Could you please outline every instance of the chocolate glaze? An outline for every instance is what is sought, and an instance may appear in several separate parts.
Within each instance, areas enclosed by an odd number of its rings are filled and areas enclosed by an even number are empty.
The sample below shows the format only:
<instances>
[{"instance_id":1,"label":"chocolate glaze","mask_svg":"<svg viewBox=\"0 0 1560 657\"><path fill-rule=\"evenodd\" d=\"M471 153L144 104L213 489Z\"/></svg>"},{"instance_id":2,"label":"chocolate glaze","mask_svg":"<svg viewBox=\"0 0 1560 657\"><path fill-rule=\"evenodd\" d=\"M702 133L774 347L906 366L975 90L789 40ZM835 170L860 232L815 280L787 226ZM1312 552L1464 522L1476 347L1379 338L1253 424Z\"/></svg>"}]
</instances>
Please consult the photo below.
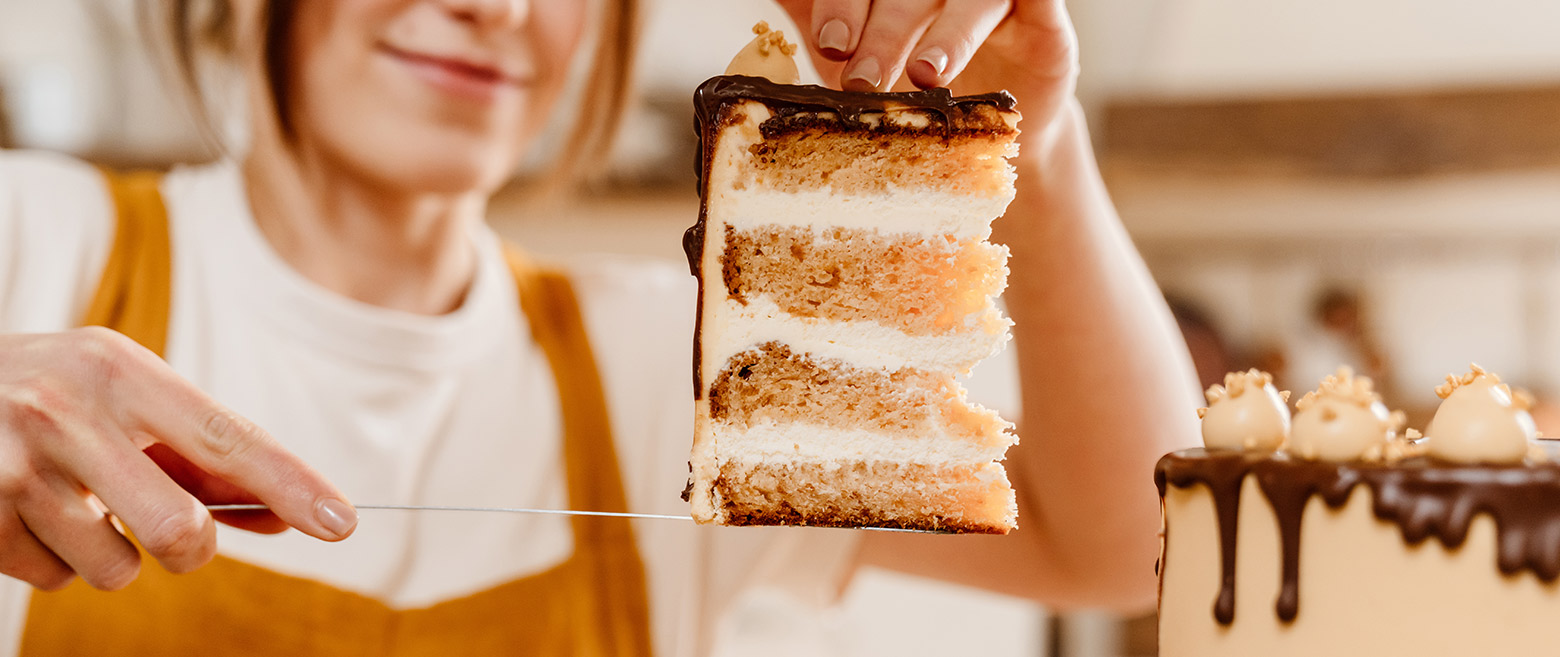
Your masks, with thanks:
<instances>
[{"instance_id":1,"label":"chocolate glaze","mask_svg":"<svg viewBox=\"0 0 1560 657\"><path fill-rule=\"evenodd\" d=\"M1013 96L1005 91L956 97L946 88L894 93L845 92L814 85L787 85L775 83L763 78L746 76L716 76L700 85L694 94L695 130L701 142L694 165L701 204L698 220L684 233L683 246L693 275L699 279L698 304L694 339L693 376L696 400L702 398L702 351L701 344L704 286L701 274L707 213L707 179L709 165L721 123L729 118L723 111L728 105L744 100L756 100L763 103L781 119L803 112L833 112L850 121L858 121L864 113L883 111L890 108L919 109L941 114L946 126L954 114L961 115L983 105L990 105L1005 111L1012 111L1016 104Z\"/></svg>"},{"instance_id":2,"label":"chocolate glaze","mask_svg":"<svg viewBox=\"0 0 1560 657\"><path fill-rule=\"evenodd\" d=\"M863 114L898 108L928 110L942 115L946 121L953 112L962 113L980 105L991 105L1005 111L1014 110L1016 103L1014 96L1004 91L956 97L945 87L920 91L889 93L839 91L815 85L788 85L774 83L764 78L745 76L717 76L706 81L696 91L694 97L696 129L701 139L699 158L695 163L701 199L705 191L706 164L713 148L714 133L723 118L722 111L728 104L749 99L761 101L778 117L784 118L802 112L832 112L849 121L858 121Z\"/></svg>"},{"instance_id":3,"label":"chocolate glaze","mask_svg":"<svg viewBox=\"0 0 1560 657\"><path fill-rule=\"evenodd\" d=\"M696 223L686 230L683 237L683 248L687 257L691 274L697 279L697 292L695 314L695 329L693 339L693 385L696 400L703 397L702 376L702 322L705 287L701 273L706 221L706 214L702 200L700 214Z\"/></svg>"},{"instance_id":4,"label":"chocolate glaze","mask_svg":"<svg viewBox=\"0 0 1560 657\"><path fill-rule=\"evenodd\" d=\"M1506 576L1528 571L1547 584L1560 577L1560 466L1554 463L1503 465L1460 465L1420 457L1391 464L1361 462L1343 463L1309 462L1288 457L1195 449L1165 455L1156 468L1156 482L1163 498L1167 484L1182 488L1202 483L1212 491L1219 522L1222 573L1221 590L1215 605L1215 619L1226 626L1233 621L1234 553L1241 480L1252 474L1275 513L1281 535L1282 583L1274 611L1285 623L1294 620L1299 610L1300 531L1304 508L1313 495L1335 510L1343 505L1356 485L1363 484L1371 490L1375 517L1397 525L1407 545L1417 545L1433 535L1449 550L1462 546L1475 515L1490 514L1497 525L1497 569Z\"/></svg>"}]
</instances>

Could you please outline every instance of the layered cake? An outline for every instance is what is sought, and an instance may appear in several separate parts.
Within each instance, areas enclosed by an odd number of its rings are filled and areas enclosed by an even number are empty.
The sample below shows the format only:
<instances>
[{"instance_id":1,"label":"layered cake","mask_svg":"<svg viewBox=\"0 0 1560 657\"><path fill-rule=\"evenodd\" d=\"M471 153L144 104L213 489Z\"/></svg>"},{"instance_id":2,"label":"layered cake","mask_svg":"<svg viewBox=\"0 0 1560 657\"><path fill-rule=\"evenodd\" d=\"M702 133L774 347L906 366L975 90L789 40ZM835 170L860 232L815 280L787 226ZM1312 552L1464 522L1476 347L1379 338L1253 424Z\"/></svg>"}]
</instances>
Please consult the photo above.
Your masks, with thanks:
<instances>
[{"instance_id":1,"label":"layered cake","mask_svg":"<svg viewBox=\"0 0 1560 657\"><path fill-rule=\"evenodd\" d=\"M710 79L696 91L701 215L684 240L700 290L695 358L696 426L688 498L700 522L737 525L785 524L1004 533L1015 526L1017 506L1000 460L1014 440L1010 425L992 411L966 401L959 379L1006 344L1010 323L993 302L1006 284L1006 248L989 243L990 226L1013 198L1014 173L1007 160L1015 151L1017 114L1007 93L955 98L945 89L908 93L851 93L795 84L794 47L764 27L747 52L766 76L742 75L741 55L727 75Z\"/></svg>"},{"instance_id":2,"label":"layered cake","mask_svg":"<svg viewBox=\"0 0 1560 657\"><path fill-rule=\"evenodd\" d=\"M1400 433L1401 415L1386 412L1367 379L1342 371L1300 400L1292 420L1283 396L1261 372L1234 373L1208 391L1209 408L1203 410L1205 448L1174 453L1160 460L1156 473L1164 511L1164 543L1160 563L1160 654L1168 657L1244 655L1549 655L1560 602L1560 468L1547 441L1537 441L1528 396L1476 367L1436 389L1443 402L1422 436L1412 430Z\"/></svg>"}]
</instances>

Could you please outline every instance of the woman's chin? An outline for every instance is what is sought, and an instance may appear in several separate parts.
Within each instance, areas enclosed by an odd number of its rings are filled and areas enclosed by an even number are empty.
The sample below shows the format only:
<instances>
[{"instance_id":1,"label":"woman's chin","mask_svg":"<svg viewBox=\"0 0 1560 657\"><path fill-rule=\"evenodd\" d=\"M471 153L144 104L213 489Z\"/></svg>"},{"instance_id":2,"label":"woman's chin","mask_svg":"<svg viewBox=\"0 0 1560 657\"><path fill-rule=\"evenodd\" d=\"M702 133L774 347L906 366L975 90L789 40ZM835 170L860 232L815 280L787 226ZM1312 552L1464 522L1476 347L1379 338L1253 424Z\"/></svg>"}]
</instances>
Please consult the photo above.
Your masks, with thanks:
<instances>
[{"instance_id":1,"label":"woman's chin","mask_svg":"<svg viewBox=\"0 0 1560 657\"><path fill-rule=\"evenodd\" d=\"M370 177L378 179L389 188L405 192L450 195L474 193L489 193L503 185L513 175L514 166L508 159L495 154L481 153L464 154L448 151L437 152L409 153L362 162L360 166Z\"/></svg>"},{"instance_id":2,"label":"woman's chin","mask_svg":"<svg viewBox=\"0 0 1560 657\"><path fill-rule=\"evenodd\" d=\"M306 132L323 136L314 142L322 154L396 193L428 193L451 194L496 190L513 174L526 140L510 126L489 121L474 125L416 112L410 107L391 105L387 107L333 106L315 113L317 125L308 125Z\"/></svg>"},{"instance_id":3,"label":"woman's chin","mask_svg":"<svg viewBox=\"0 0 1560 657\"><path fill-rule=\"evenodd\" d=\"M446 195L473 193L490 193L502 186L513 173L512 168L508 167L498 168L477 166L471 163L452 163L451 166L435 168L421 167L408 172L405 182L405 188Z\"/></svg>"}]
</instances>

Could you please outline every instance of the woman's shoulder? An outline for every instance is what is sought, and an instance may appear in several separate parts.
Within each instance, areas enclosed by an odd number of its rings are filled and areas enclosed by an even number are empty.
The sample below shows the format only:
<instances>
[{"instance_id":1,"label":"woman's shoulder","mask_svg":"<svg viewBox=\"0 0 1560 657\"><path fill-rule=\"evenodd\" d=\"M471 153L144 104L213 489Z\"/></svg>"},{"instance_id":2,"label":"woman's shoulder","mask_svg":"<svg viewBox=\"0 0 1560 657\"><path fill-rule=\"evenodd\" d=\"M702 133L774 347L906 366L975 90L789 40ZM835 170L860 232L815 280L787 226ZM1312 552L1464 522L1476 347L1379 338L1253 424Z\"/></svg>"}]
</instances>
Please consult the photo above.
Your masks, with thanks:
<instances>
[{"instance_id":1,"label":"woman's shoulder","mask_svg":"<svg viewBox=\"0 0 1560 657\"><path fill-rule=\"evenodd\" d=\"M0 222L41 221L60 229L74 228L101 232L110 229L113 223L113 210L103 171L90 163L68 155L48 151L26 150L0 150Z\"/></svg>"},{"instance_id":2,"label":"woman's shoulder","mask_svg":"<svg viewBox=\"0 0 1560 657\"><path fill-rule=\"evenodd\" d=\"M98 281L114 232L114 212L101 171L86 162L60 154L35 151L0 151L0 331L57 330L73 324Z\"/></svg>"},{"instance_id":3,"label":"woman's shoulder","mask_svg":"<svg viewBox=\"0 0 1560 657\"><path fill-rule=\"evenodd\" d=\"M0 150L0 211L9 215L13 221L31 219L40 214L47 214L50 222L65 222L106 226L111 223L111 206L103 175L97 167L70 156L47 151Z\"/></svg>"},{"instance_id":4,"label":"woman's shoulder","mask_svg":"<svg viewBox=\"0 0 1560 657\"><path fill-rule=\"evenodd\" d=\"M93 165L76 157L51 151L35 150L10 150L0 149L0 175L6 176L2 182L24 181L73 182L89 182L100 178L99 169Z\"/></svg>"}]
</instances>

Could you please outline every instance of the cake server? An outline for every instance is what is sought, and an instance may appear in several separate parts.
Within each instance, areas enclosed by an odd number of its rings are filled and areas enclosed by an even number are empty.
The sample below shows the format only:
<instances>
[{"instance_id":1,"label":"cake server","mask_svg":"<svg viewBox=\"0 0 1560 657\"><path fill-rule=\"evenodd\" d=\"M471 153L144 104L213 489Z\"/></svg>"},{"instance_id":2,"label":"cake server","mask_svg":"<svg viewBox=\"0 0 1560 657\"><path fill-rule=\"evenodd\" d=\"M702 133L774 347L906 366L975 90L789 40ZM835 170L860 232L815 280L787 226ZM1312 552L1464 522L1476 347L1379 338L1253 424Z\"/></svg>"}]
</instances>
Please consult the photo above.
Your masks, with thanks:
<instances>
[{"instance_id":1,"label":"cake server","mask_svg":"<svg viewBox=\"0 0 1560 657\"><path fill-rule=\"evenodd\" d=\"M642 519L693 521L692 516L617 512L589 511L527 508L483 507L420 505L365 504L352 505L359 510L430 511L499 513L517 513L572 516L611 517ZM250 511L269 510L269 506L262 504L216 504L206 505L207 511ZM951 532L892 528L870 527L855 527L850 529L891 532L934 534L946 534Z\"/></svg>"}]
</instances>

